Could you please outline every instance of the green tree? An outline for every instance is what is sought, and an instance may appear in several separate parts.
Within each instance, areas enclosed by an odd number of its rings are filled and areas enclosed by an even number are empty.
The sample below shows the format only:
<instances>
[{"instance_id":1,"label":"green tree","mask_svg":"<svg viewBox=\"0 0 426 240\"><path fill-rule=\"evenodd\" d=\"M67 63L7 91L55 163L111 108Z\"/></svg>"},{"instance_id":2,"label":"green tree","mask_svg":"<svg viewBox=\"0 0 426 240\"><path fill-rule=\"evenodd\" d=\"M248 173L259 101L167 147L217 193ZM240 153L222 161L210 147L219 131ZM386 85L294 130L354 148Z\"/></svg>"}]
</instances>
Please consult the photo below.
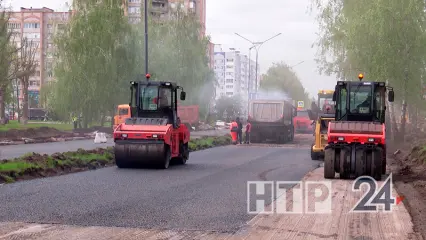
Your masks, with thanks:
<instances>
[{"instance_id":1,"label":"green tree","mask_svg":"<svg viewBox=\"0 0 426 240\"><path fill-rule=\"evenodd\" d=\"M13 31L8 31L8 22L10 18L10 14L7 10L2 4L3 1L0 0L0 124L5 124L5 110L6 104L10 99L9 95L11 86L11 80L15 78L16 71L15 64L16 56L18 49L13 43L15 36Z\"/></svg>"},{"instance_id":2,"label":"green tree","mask_svg":"<svg viewBox=\"0 0 426 240\"><path fill-rule=\"evenodd\" d=\"M274 63L267 71L260 83L260 88L267 91L271 91L272 90L281 92L287 94L291 98L296 101L304 101L306 105L310 100L309 95L306 91L301 82L294 71L285 63L281 62L282 63Z\"/></svg>"},{"instance_id":3,"label":"green tree","mask_svg":"<svg viewBox=\"0 0 426 240\"><path fill-rule=\"evenodd\" d=\"M313 0L313 6L319 10L318 20L321 30L320 37L317 43L318 49L318 61L321 66L320 70L327 74L337 73L340 79L349 80L355 80L358 72L365 73L365 79L373 81L388 81L390 85L394 87L397 94L396 100L402 107L403 115L407 109L407 104L416 107L420 107L421 97L422 81L425 74L425 34L424 30L425 18L425 2L418 0L408 0L404 1L392 0L387 1L381 0L340 1L332 0L326 2L318 0ZM402 118L400 132L403 136L405 132L405 118Z\"/></svg>"},{"instance_id":4,"label":"green tree","mask_svg":"<svg viewBox=\"0 0 426 240\"><path fill-rule=\"evenodd\" d=\"M216 113L218 118L221 119L228 121L240 116L243 108L243 102L241 97L237 95L231 97L225 96L223 96L216 101Z\"/></svg>"},{"instance_id":5,"label":"green tree","mask_svg":"<svg viewBox=\"0 0 426 240\"><path fill-rule=\"evenodd\" d=\"M133 33L127 19L123 13L121 0L75 0L74 4L76 12L63 32L59 34L55 40L57 48L56 64L53 69L57 81L53 87L54 94L50 98L49 104L63 119L69 117L69 113L83 114L83 124L85 128L93 120L99 120L99 116L112 115L117 104L128 101L129 82L134 78L135 73L139 68L136 61L136 37Z\"/></svg>"},{"instance_id":6,"label":"green tree","mask_svg":"<svg viewBox=\"0 0 426 240\"><path fill-rule=\"evenodd\" d=\"M207 53L209 38L201 35L201 25L196 15L191 13L186 13L178 8L169 13L169 19L159 19L155 17L149 18L149 72L154 76L152 80L171 81L177 82L188 92L186 101L180 104L187 105L196 104L200 106L200 111L201 115L207 115L209 104L214 99L214 85L215 81L213 71L209 68ZM137 29L140 49L136 51L141 53L139 58L140 66L145 66L144 55L144 21L134 27Z\"/></svg>"}]
</instances>

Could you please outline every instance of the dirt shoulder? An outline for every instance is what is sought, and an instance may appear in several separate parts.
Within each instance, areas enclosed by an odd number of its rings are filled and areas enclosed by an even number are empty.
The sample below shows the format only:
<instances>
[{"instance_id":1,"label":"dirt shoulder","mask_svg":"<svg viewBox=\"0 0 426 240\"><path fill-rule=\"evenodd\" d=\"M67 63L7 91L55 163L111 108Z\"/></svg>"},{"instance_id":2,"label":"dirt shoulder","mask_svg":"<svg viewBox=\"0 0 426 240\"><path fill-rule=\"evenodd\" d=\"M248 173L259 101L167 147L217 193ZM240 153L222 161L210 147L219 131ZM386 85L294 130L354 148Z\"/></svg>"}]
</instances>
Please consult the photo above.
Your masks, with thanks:
<instances>
[{"instance_id":1,"label":"dirt shoulder","mask_svg":"<svg viewBox=\"0 0 426 240\"><path fill-rule=\"evenodd\" d=\"M414 225L414 230L422 234L423 238L426 239L426 159L426 133L411 133L403 144L394 145L390 144L388 156L389 169L393 174L394 185L398 193L404 197L404 202L412 218Z\"/></svg>"}]
</instances>

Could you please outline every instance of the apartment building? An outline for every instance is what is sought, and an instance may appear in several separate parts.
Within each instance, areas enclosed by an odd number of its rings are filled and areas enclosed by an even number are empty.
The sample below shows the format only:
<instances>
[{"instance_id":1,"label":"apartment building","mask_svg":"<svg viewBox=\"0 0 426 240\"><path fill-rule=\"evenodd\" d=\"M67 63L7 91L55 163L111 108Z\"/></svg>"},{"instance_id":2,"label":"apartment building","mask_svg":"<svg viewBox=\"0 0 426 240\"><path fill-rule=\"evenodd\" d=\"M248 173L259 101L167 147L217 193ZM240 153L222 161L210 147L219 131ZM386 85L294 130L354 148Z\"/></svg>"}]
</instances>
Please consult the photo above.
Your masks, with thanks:
<instances>
[{"instance_id":1,"label":"apartment building","mask_svg":"<svg viewBox=\"0 0 426 240\"><path fill-rule=\"evenodd\" d=\"M244 112L243 115L246 115L249 92L253 92L255 88L255 70L256 64L254 60L249 58L247 55L242 54L234 48L224 51L220 45L215 45L214 54L214 70L217 82L215 99L217 100L223 96L227 96L230 97L238 95L243 99Z\"/></svg>"},{"instance_id":2,"label":"apartment building","mask_svg":"<svg viewBox=\"0 0 426 240\"><path fill-rule=\"evenodd\" d=\"M56 12L53 10L45 7L41 8L23 8L23 6L19 12L11 12L11 16L8 25L9 30L16 32L14 40L19 47L23 38L26 38L39 46L38 47L35 57L35 59L38 63L35 73L29 78L29 101L30 107L39 107L39 95L40 87L45 83L53 79L53 54L54 50L53 39L54 34L64 28L66 23L68 22L73 12ZM23 98L22 90L18 84L19 99Z\"/></svg>"},{"instance_id":3,"label":"apartment building","mask_svg":"<svg viewBox=\"0 0 426 240\"><path fill-rule=\"evenodd\" d=\"M200 35L205 37L206 29L206 0L152 0L152 7L150 11L150 15L158 19L165 19L169 18L171 12L176 9L182 9L186 12L191 12L196 14L201 25ZM129 18L130 23L139 23L143 17L142 8L143 0L123 0L123 4L125 13ZM209 59L209 66L213 69L214 43L209 43L206 53Z\"/></svg>"},{"instance_id":4,"label":"apartment building","mask_svg":"<svg viewBox=\"0 0 426 240\"><path fill-rule=\"evenodd\" d=\"M171 12L175 9L181 9L187 12L192 12L196 14L202 27L202 33L203 37L205 33L206 19L206 0L152 0L152 7L150 11L150 15L160 19L167 19L170 15ZM123 4L125 7L125 13L129 18L130 23L138 23L143 16L142 12L142 8L143 0L123 0Z\"/></svg>"}]
</instances>

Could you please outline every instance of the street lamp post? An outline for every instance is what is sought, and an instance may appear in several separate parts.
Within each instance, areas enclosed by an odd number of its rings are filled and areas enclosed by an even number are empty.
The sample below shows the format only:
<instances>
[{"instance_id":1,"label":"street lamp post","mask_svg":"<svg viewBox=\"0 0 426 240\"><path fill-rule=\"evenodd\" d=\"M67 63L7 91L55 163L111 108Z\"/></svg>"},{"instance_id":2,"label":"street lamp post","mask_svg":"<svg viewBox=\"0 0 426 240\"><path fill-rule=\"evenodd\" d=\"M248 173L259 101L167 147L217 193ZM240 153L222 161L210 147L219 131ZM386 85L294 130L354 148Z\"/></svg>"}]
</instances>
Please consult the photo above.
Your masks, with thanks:
<instances>
[{"instance_id":1,"label":"street lamp post","mask_svg":"<svg viewBox=\"0 0 426 240\"><path fill-rule=\"evenodd\" d=\"M144 0L144 26L145 44L145 73L147 76L148 72L148 36L148 1L146 0Z\"/></svg>"},{"instance_id":2,"label":"street lamp post","mask_svg":"<svg viewBox=\"0 0 426 240\"><path fill-rule=\"evenodd\" d=\"M258 86L258 53L261 46L265 43L282 34L283 33L279 33L261 42L254 42L244 37L237 33L234 33L238 36L251 43L254 46L251 48L255 48L256 52L256 68L255 75L256 73L255 80L255 91L256 93L258 89L257 84Z\"/></svg>"}]
</instances>

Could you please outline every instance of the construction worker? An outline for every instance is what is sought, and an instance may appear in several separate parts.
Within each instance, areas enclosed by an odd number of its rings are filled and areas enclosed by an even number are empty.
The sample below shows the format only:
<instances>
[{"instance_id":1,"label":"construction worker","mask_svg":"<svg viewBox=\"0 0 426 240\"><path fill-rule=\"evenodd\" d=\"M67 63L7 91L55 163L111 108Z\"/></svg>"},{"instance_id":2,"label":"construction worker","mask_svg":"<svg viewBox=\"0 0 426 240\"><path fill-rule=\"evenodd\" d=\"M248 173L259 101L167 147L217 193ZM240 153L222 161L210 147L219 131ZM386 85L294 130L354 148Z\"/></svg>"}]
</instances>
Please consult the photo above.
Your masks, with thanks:
<instances>
[{"instance_id":1,"label":"construction worker","mask_svg":"<svg viewBox=\"0 0 426 240\"><path fill-rule=\"evenodd\" d=\"M242 137L242 132L243 126L241 121L239 117L237 117L236 120L238 127L238 141L241 145L243 140Z\"/></svg>"},{"instance_id":2,"label":"construction worker","mask_svg":"<svg viewBox=\"0 0 426 240\"><path fill-rule=\"evenodd\" d=\"M234 145L237 144L238 137L237 133L238 135L238 123L236 121L232 121L234 122L231 122L230 128L230 132L232 140L232 142Z\"/></svg>"},{"instance_id":3,"label":"construction worker","mask_svg":"<svg viewBox=\"0 0 426 240\"><path fill-rule=\"evenodd\" d=\"M172 105L169 103L168 92L170 95L170 91L167 90L169 89L162 89L160 90L159 99L159 106L160 108L165 107L169 107Z\"/></svg>"},{"instance_id":4,"label":"construction worker","mask_svg":"<svg viewBox=\"0 0 426 240\"><path fill-rule=\"evenodd\" d=\"M77 129L78 119L75 115L73 115L72 120L74 129Z\"/></svg>"},{"instance_id":5,"label":"construction worker","mask_svg":"<svg viewBox=\"0 0 426 240\"><path fill-rule=\"evenodd\" d=\"M245 134L245 142L246 144L250 144L250 137L251 127L251 123L249 122L247 122Z\"/></svg>"}]
</instances>

